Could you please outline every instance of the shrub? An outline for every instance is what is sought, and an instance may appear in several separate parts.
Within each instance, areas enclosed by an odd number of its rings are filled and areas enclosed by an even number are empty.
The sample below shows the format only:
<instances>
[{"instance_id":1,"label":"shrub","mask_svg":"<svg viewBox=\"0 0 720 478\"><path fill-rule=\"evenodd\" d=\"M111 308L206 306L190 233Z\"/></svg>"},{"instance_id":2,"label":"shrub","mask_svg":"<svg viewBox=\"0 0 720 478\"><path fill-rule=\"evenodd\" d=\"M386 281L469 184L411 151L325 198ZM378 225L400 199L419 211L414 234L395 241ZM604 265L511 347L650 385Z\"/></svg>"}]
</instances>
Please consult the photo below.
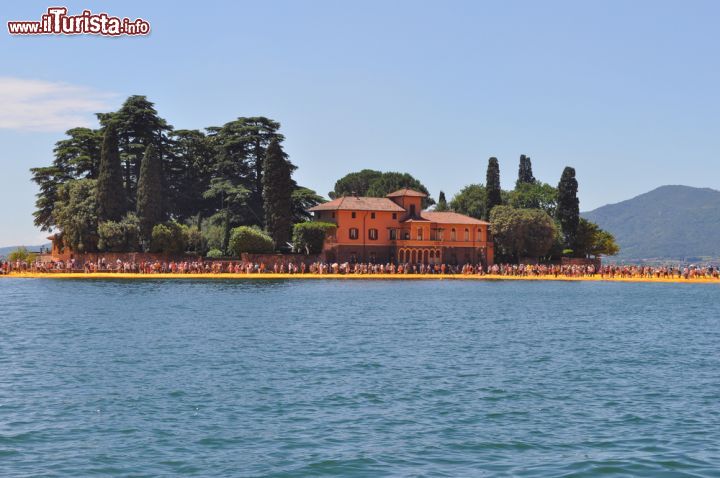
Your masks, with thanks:
<instances>
[{"instance_id":1,"label":"shrub","mask_svg":"<svg viewBox=\"0 0 720 478\"><path fill-rule=\"evenodd\" d=\"M139 237L140 233L139 221L136 215L131 213L127 215L120 221L106 221L99 224L98 229L99 240L98 247L101 251L122 252L133 252L139 250L140 246L140 241Z\"/></svg>"},{"instance_id":2,"label":"shrub","mask_svg":"<svg viewBox=\"0 0 720 478\"><path fill-rule=\"evenodd\" d=\"M173 221L162 224L154 225L152 232L151 247L151 252L161 252L167 254L178 254L184 252L187 246L187 226L186 226Z\"/></svg>"},{"instance_id":3,"label":"shrub","mask_svg":"<svg viewBox=\"0 0 720 478\"><path fill-rule=\"evenodd\" d=\"M208 258L213 259L217 259L223 257L223 253L221 250L213 248L209 250L206 256Z\"/></svg>"},{"instance_id":4,"label":"shrub","mask_svg":"<svg viewBox=\"0 0 720 478\"><path fill-rule=\"evenodd\" d=\"M197 226L191 226L186 230L187 240L187 250L200 254L204 253L206 250L206 242L204 237L202 233Z\"/></svg>"},{"instance_id":5,"label":"shrub","mask_svg":"<svg viewBox=\"0 0 720 478\"><path fill-rule=\"evenodd\" d=\"M336 225L331 223L321 222L304 222L296 224L293 229L293 246L297 249L303 251L307 254L317 254L321 252L323 247L324 241L328 233L336 229Z\"/></svg>"},{"instance_id":6,"label":"shrub","mask_svg":"<svg viewBox=\"0 0 720 478\"><path fill-rule=\"evenodd\" d=\"M7 258L9 262L14 262L18 261L25 262L32 262L36 259L36 254L30 252L24 247L19 247L14 251L9 254Z\"/></svg>"},{"instance_id":7,"label":"shrub","mask_svg":"<svg viewBox=\"0 0 720 478\"><path fill-rule=\"evenodd\" d=\"M229 244L229 252L235 256L239 256L243 253L266 253L273 252L273 241L268 235L256 229L245 226L241 226L236 228L232 229Z\"/></svg>"}]
</instances>

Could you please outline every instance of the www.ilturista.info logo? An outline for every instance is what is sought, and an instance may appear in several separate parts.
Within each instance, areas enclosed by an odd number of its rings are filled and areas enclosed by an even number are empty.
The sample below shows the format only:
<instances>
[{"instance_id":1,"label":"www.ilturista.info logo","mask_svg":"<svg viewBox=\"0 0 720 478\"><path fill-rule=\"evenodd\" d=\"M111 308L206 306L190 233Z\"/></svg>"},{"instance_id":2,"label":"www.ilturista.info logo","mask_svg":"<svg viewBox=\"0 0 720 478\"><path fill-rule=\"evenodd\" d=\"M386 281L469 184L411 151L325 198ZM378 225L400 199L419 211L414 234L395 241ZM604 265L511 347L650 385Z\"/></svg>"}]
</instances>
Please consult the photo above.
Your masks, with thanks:
<instances>
[{"instance_id":1,"label":"www.ilturista.info logo","mask_svg":"<svg viewBox=\"0 0 720 478\"><path fill-rule=\"evenodd\" d=\"M111 16L106 13L93 13L89 10L84 10L81 14L67 16L67 7L50 7L39 21L7 21L8 32L13 35L41 35L45 34L64 35L88 34L109 36L132 35L148 35L150 31L150 23L141 18L133 20Z\"/></svg>"}]
</instances>

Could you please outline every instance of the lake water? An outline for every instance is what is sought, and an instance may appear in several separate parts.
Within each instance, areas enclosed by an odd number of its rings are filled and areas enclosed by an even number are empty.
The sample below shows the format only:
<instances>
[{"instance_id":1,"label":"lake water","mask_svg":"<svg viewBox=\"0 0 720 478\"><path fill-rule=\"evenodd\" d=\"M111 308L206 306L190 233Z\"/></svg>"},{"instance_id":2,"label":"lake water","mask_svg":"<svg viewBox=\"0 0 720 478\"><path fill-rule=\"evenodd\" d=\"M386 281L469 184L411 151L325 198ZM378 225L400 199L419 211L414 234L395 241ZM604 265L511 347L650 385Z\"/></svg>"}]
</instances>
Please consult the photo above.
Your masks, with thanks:
<instances>
[{"instance_id":1,"label":"lake water","mask_svg":"<svg viewBox=\"0 0 720 478\"><path fill-rule=\"evenodd\" d=\"M0 476L525 476L720 476L720 285L674 284L423 281L129 281L0 279Z\"/></svg>"}]
</instances>

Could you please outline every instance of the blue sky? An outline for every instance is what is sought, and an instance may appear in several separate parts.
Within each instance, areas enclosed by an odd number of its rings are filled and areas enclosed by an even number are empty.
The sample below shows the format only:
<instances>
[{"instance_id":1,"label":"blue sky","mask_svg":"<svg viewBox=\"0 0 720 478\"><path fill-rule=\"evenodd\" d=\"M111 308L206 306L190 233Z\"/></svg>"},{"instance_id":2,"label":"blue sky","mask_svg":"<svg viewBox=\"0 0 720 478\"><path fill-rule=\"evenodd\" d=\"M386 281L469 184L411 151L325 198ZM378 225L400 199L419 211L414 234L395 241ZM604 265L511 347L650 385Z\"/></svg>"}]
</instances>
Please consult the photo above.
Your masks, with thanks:
<instances>
[{"instance_id":1,"label":"blue sky","mask_svg":"<svg viewBox=\"0 0 720 478\"><path fill-rule=\"evenodd\" d=\"M577 168L582 211L623 200L667 183L720 188L720 42L717 36L718 2L607 1L601 2L552 1L454 2L391 1L143 2L66 2L71 14L86 8L118 16L143 17L151 23L153 33L147 37L10 37L4 27L6 20L37 20L51 3L24 1L3 5L0 41L0 212L0 246L41 242L44 235L32 226L35 189L27 169L52 162L52 146L71 126L95 124L92 112L115 110L128 95L142 94L154 101L160 114L178 129L220 125L239 116L265 115L280 121L298 182L325 195L342 174L363 168L406 171L421 179L436 197L441 188L450 197L466 184L484 181L487 157L499 157L503 187L514 184L520 154L531 155L536 178L556 185L564 165Z\"/></svg>"}]
</instances>

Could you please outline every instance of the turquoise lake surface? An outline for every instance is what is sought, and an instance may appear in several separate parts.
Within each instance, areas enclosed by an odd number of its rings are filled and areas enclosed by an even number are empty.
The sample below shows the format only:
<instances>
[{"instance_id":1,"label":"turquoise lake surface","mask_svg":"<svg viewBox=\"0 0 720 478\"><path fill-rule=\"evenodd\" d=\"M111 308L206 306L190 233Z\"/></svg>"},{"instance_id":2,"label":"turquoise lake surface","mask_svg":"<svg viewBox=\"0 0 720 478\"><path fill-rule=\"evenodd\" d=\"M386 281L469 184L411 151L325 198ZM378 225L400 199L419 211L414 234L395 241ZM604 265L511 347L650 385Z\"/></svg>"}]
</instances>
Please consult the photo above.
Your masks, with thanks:
<instances>
[{"instance_id":1,"label":"turquoise lake surface","mask_svg":"<svg viewBox=\"0 0 720 478\"><path fill-rule=\"evenodd\" d=\"M536 282L402 281L58 280L0 279L0 476L266 476L283 477L346 476L646 476L651 477L720 476L720 285L711 284L661 284Z\"/></svg>"}]
</instances>

